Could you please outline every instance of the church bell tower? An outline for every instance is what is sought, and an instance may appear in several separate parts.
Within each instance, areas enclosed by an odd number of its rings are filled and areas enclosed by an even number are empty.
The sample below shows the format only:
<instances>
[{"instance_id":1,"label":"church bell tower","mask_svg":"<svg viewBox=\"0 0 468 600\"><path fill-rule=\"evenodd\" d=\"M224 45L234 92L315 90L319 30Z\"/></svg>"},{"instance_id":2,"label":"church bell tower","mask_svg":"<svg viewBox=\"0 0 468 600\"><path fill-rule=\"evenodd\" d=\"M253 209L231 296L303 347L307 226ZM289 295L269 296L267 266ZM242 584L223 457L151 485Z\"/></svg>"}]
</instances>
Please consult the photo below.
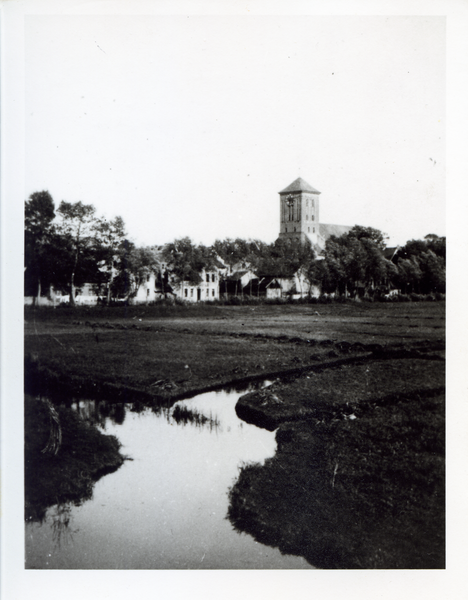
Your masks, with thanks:
<instances>
[{"instance_id":1,"label":"church bell tower","mask_svg":"<svg viewBox=\"0 0 468 600\"><path fill-rule=\"evenodd\" d=\"M300 239L303 243L307 239L313 244L318 244L320 232L319 219L319 198L320 192L314 188L301 178L298 178L286 188L279 193L280 197L280 231L279 238Z\"/></svg>"}]
</instances>

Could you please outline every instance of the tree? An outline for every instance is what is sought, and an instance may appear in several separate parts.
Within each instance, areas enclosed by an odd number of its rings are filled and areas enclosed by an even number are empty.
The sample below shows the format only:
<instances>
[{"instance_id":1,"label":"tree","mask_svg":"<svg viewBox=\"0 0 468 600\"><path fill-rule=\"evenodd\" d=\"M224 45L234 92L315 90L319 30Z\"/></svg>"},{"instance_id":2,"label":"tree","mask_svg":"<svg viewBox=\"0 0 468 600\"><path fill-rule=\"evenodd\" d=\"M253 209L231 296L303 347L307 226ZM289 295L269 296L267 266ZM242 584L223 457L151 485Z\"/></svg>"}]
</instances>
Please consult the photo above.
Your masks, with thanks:
<instances>
[{"instance_id":1,"label":"tree","mask_svg":"<svg viewBox=\"0 0 468 600\"><path fill-rule=\"evenodd\" d=\"M271 275L278 277L291 277L300 270L307 271L310 264L314 259L315 255L312 247L309 241L304 242L294 239L280 238L270 245L263 248L258 263L258 269L260 273Z\"/></svg>"},{"instance_id":2,"label":"tree","mask_svg":"<svg viewBox=\"0 0 468 600\"><path fill-rule=\"evenodd\" d=\"M234 240L228 238L224 240L216 240L212 247L213 251L229 266L231 271L235 264L241 264L243 268L247 268L256 271L261 261L267 253L268 246L264 242L257 240L237 238Z\"/></svg>"},{"instance_id":3,"label":"tree","mask_svg":"<svg viewBox=\"0 0 468 600\"><path fill-rule=\"evenodd\" d=\"M185 281L193 285L198 285L201 281L200 273L205 266L207 258L206 253L201 247L195 245L189 237L185 237L168 244L164 248L162 252L163 261L169 264L173 275L179 283Z\"/></svg>"},{"instance_id":4,"label":"tree","mask_svg":"<svg viewBox=\"0 0 468 600\"><path fill-rule=\"evenodd\" d=\"M347 234L339 237L335 236L330 236L325 245L325 262L329 285L334 287L335 291L347 295L350 289L362 281L365 273L364 266L365 254L362 245L358 239L354 236Z\"/></svg>"},{"instance_id":5,"label":"tree","mask_svg":"<svg viewBox=\"0 0 468 600\"><path fill-rule=\"evenodd\" d=\"M405 290L410 286L411 291L417 291L421 293L440 292L445 292L446 272L446 242L445 237L439 237L433 234L429 234L422 240L409 240L400 251L401 256L398 261L398 280Z\"/></svg>"},{"instance_id":6,"label":"tree","mask_svg":"<svg viewBox=\"0 0 468 600\"><path fill-rule=\"evenodd\" d=\"M372 289L381 284L386 283L388 278L396 271L393 264L385 258L383 252L385 248L385 235L378 230L370 227L355 226L346 234L340 237L332 236L326 241L325 254L325 259L330 282L334 282L337 290L347 295L351 288L355 288L360 284Z\"/></svg>"},{"instance_id":7,"label":"tree","mask_svg":"<svg viewBox=\"0 0 468 600\"><path fill-rule=\"evenodd\" d=\"M400 288L403 288L405 294L409 291L415 291L415 289L419 289L419 284L422 277L422 272L415 256L411 256L410 258L404 258L400 257L398 260L397 265L398 270L397 279ZM408 286L410 286L410 290L408 290Z\"/></svg>"},{"instance_id":8,"label":"tree","mask_svg":"<svg viewBox=\"0 0 468 600\"><path fill-rule=\"evenodd\" d=\"M362 241L366 239L372 241L382 252L386 246L385 240L388 239L388 236L379 230L375 229L371 227L367 227L356 225L350 230L347 235L354 237L359 240Z\"/></svg>"},{"instance_id":9,"label":"tree","mask_svg":"<svg viewBox=\"0 0 468 600\"><path fill-rule=\"evenodd\" d=\"M85 252L92 249L94 242L94 230L96 226L95 207L92 205L85 205L80 201L73 203L62 201L57 211L60 218L60 222L58 226L58 230L68 246L71 257L69 268L70 294L70 304L75 307L75 278L79 264Z\"/></svg>"},{"instance_id":10,"label":"tree","mask_svg":"<svg viewBox=\"0 0 468 600\"><path fill-rule=\"evenodd\" d=\"M55 217L55 207L53 199L48 191L34 192L25 203L25 289L33 291L39 298L41 294L42 280L45 274L47 261L50 256L50 246L54 228L52 223Z\"/></svg>"},{"instance_id":11,"label":"tree","mask_svg":"<svg viewBox=\"0 0 468 600\"><path fill-rule=\"evenodd\" d=\"M121 255L121 267L118 276L114 279L113 286L113 294L126 297L135 296L140 286L147 278L151 274L159 275L160 269L159 253L157 247L136 247L127 240L123 243L124 251Z\"/></svg>"},{"instance_id":12,"label":"tree","mask_svg":"<svg viewBox=\"0 0 468 600\"><path fill-rule=\"evenodd\" d=\"M100 259L99 264L99 270L107 274L107 304L110 304L111 293L111 289L114 278L119 273L122 256L122 252L126 252L123 244L126 236L125 227L125 223L121 217L117 215L113 220L109 221L103 218L99 219L93 227L94 231L97 254Z\"/></svg>"}]
</instances>

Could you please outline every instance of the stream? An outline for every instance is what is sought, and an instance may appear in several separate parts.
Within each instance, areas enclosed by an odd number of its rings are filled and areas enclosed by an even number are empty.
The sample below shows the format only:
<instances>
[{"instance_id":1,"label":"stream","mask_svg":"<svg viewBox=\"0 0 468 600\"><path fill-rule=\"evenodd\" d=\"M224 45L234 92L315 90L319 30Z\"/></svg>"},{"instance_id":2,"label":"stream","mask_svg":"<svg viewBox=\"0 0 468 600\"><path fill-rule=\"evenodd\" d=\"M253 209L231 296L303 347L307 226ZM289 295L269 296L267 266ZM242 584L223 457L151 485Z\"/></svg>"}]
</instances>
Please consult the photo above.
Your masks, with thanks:
<instances>
[{"instance_id":1,"label":"stream","mask_svg":"<svg viewBox=\"0 0 468 600\"><path fill-rule=\"evenodd\" d=\"M234 485L243 463L262 463L276 452L275 434L240 421L235 412L235 404L243 391L209 392L177 403L170 409L153 410L130 404L113 405L103 402L81 400L73 402L72 408L104 433L116 436L122 444L121 453L130 458L115 472L101 478L94 486L92 499L79 506L63 504L50 507L43 522L26 523L26 568L33 569L313 569L302 557L281 554L277 549L260 544L247 534L236 532L227 518L229 489ZM197 421L179 422L173 416L175 410L181 413L185 407L200 417Z\"/></svg>"}]
</instances>

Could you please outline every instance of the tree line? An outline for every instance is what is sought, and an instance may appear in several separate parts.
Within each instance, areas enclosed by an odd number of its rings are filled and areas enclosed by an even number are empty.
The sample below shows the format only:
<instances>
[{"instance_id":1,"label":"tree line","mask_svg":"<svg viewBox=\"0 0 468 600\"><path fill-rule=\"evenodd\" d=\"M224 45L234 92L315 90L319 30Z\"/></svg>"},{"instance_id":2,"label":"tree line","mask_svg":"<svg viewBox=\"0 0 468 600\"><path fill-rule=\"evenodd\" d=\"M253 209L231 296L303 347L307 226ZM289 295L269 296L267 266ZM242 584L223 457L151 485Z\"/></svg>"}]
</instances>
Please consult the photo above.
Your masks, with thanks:
<instances>
[{"instance_id":1,"label":"tree line","mask_svg":"<svg viewBox=\"0 0 468 600\"><path fill-rule=\"evenodd\" d=\"M410 240L393 255L386 246L384 234L375 228L356 226L342 236L331 236L326 242L324 251L320 253L307 240L304 244L296 240L280 239L270 245L260 240L231 239L217 240L210 246L194 243L188 236L162 246L138 247L129 239L123 219L118 216L110 220L98 215L92 204L62 201L57 208L49 191L34 192L25 202L25 295L36 297L48 292L51 286L69 296L70 304L74 305L77 292L85 283L91 282L108 303L114 298L131 298L150 274L155 274L163 292L170 289L170 285L185 281L193 285L200 283L202 269L208 270L225 265L230 269L248 269L258 276L290 277L298 272L312 285L319 287L323 293L354 295L397 288L403 293L445 293L445 269L446 253L445 238L430 234L422 240Z\"/></svg>"}]
</instances>

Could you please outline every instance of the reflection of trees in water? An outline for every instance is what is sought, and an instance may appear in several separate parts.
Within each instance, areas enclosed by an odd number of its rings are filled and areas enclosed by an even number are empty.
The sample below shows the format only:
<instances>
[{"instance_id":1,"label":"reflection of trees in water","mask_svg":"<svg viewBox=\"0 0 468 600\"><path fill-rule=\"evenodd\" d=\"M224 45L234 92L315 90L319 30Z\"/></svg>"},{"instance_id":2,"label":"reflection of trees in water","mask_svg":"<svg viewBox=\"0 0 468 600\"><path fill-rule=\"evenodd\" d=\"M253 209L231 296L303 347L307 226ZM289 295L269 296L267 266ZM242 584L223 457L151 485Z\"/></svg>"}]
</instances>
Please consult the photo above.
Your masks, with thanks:
<instances>
[{"instance_id":1,"label":"reflection of trees in water","mask_svg":"<svg viewBox=\"0 0 468 600\"><path fill-rule=\"evenodd\" d=\"M33 398L25 396L25 438L24 445L25 517L26 521L44 522L50 520L48 507L57 506L52 518L57 534L69 523L70 506L78 506L87 500L91 499L95 482L103 476L117 470L122 464L124 459L120 453L120 443L115 436L104 435L95 425L103 423L106 418L101 414L97 403L92 401L75 404L73 408L57 407L57 414L62 432L62 442L57 453L42 452L49 435L50 423L45 404ZM125 408L116 406L111 408L111 415L122 421L125 414Z\"/></svg>"},{"instance_id":2,"label":"reflection of trees in water","mask_svg":"<svg viewBox=\"0 0 468 600\"><path fill-rule=\"evenodd\" d=\"M121 425L125 422L126 405L122 403L113 403L105 401L85 400L72 403L72 407L77 413L81 419L91 425L97 426L103 429L106 429L106 421L108 420L117 425Z\"/></svg>"}]
</instances>

